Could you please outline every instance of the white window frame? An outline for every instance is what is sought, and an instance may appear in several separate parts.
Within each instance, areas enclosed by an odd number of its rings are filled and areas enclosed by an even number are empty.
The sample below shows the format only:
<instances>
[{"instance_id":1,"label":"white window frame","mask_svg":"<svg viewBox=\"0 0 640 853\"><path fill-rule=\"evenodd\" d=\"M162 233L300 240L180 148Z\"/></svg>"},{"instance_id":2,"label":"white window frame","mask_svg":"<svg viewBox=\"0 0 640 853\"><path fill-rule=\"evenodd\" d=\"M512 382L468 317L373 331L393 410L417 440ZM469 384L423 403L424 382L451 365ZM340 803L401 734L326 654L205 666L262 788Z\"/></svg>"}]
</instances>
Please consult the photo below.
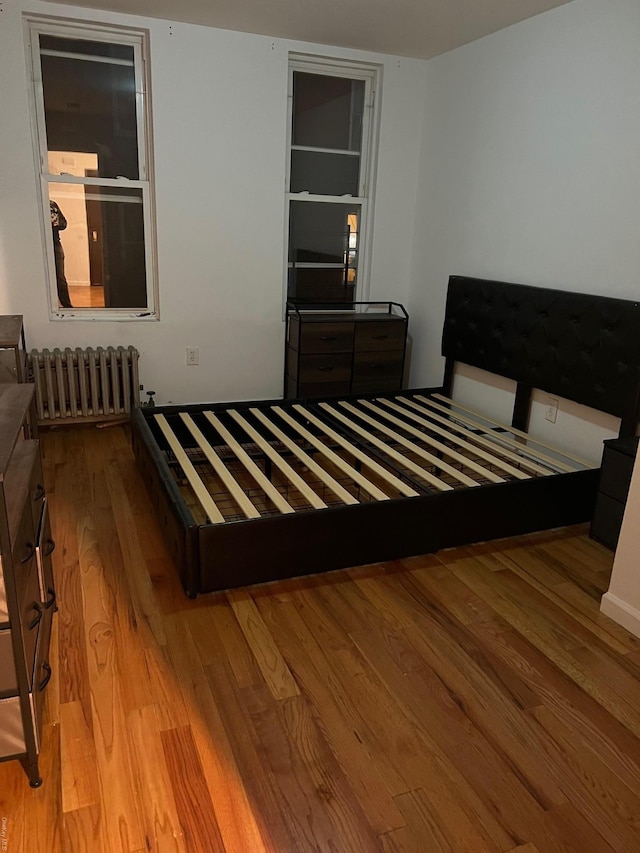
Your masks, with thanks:
<instances>
[{"instance_id":1,"label":"white window frame","mask_svg":"<svg viewBox=\"0 0 640 853\"><path fill-rule=\"evenodd\" d=\"M27 53L32 84L30 95L31 118L36 172L38 176L42 217L41 228L47 278L47 294L50 320L153 321L159 320L155 215L149 88L148 31L79 22L67 22L46 17L27 15L24 20ZM134 53L139 178L135 180L124 178L81 178L70 175L54 175L49 173L43 86L39 42L39 35L45 35L133 46ZM58 308L54 257L49 208L49 187L55 183L90 185L138 190L142 192L147 307L142 310L127 308ZM92 61L104 61L100 58L92 57Z\"/></svg>"},{"instance_id":2,"label":"white window frame","mask_svg":"<svg viewBox=\"0 0 640 853\"><path fill-rule=\"evenodd\" d=\"M370 275L371 237L373 229L373 218L375 174L379 136L378 105L382 74L382 66L328 57L289 52L288 70L287 149L285 184L285 225L283 307L288 302L290 202L294 201L344 204L348 202L360 205L355 297L356 301L367 301L370 293ZM364 107L360 156L360 169L358 195L349 197L290 192L291 159L292 143L293 113L293 81L295 71L362 80L365 84ZM333 149L327 149L328 153L354 153L337 151ZM323 265L312 263L307 265L316 268ZM306 149L304 150L324 151L324 149Z\"/></svg>"}]
</instances>

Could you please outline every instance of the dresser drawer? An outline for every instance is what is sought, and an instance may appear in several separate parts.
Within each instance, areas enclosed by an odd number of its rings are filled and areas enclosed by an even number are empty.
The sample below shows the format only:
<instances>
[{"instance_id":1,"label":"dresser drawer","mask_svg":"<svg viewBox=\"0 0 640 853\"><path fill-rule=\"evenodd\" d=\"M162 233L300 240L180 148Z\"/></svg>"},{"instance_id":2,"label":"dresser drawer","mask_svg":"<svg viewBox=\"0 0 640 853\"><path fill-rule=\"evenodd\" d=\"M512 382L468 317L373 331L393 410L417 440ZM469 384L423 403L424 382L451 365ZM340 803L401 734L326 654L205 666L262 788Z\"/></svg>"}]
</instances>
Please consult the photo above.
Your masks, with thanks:
<instances>
[{"instance_id":1,"label":"dresser drawer","mask_svg":"<svg viewBox=\"0 0 640 853\"><path fill-rule=\"evenodd\" d=\"M386 321L369 321L357 323L354 346L355 352L367 351L404 350L406 324L400 320L388 320Z\"/></svg>"},{"instance_id":2,"label":"dresser drawer","mask_svg":"<svg viewBox=\"0 0 640 853\"><path fill-rule=\"evenodd\" d=\"M301 355L299 362L299 383L350 382L352 354L335 353L325 355L317 354Z\"/></svg>"},{"instance_id":3,"label":"dresser drawer","mask_svg":"<svg viewBox=\"0 0 640 853\"><path fill-rule=\"evenodd\" d=\"M603 459L599 489L603 493L621 502L626 502L633 470L634 457L619 452L609 448L605 448Z\"/></svg>"},{"instance_id":4,"label":"dresser drawer","mask_svg":"<svg viewBox=\"0 0 640 853\"><path fill-rule=\"evenodd\" d=\"M595 509L590 531L590 535L610 548L615 549L619 538L625 508L625 504L614 499L600 492L597 496Z\"/></svg>"},{"instance_id":5,"label":"dresser drawer","mask_svg":"<svg viewBox=\"0 0 640 853\"><path fill-rule=\"evenodd\" d=\"M25 752L26 745L19 698L0 699L0 756L4 757L18 755Z\"/></svg>"},{"instance_id":6,"label":"dresser drawer","mask_svg":"<svg viewBox=\"0 0 640 853\"><path fill-rule=\"evenodd\" d=\"M351 352L353 348L354 322L338 322L336 323L303 323L301 332L300 351L306 353Z\"/></svg>"},{"instance_id":7,"label":"dresser drawer","mask_svg":"<svg viewBox=\"0 0 640 853\"><path fill-rule=\"evenodd\" d=\"M365 381L388 380L392 379L401 382L402 377L403 357L403 351L384 351L380 352L358 352L354 354L353 377L353 385Z\"/></svg>"},{"instance_id":8,"label":"dresser drawer","mask_svg":"<svg viewBox=\"0 0 640 853\"><path fill-rule=\"evenodd\" d=\"M328 397L336 395L344 395L350 393L351 387L349 381L345 382L332 382L310 383L304 383L299 386L298 393L298 397Z\"/></svg>"},{"instance_id":9,"label":"dresser drawer","mask_svg":"<svg viewBox=\"0 0 640 853\"><path fill-rule=\"evenodd\" d=\"M13 653L12 630L8 628L0 631L0 694L8 694L17 692L17 681Z\"/></svg>"}]
</instances>

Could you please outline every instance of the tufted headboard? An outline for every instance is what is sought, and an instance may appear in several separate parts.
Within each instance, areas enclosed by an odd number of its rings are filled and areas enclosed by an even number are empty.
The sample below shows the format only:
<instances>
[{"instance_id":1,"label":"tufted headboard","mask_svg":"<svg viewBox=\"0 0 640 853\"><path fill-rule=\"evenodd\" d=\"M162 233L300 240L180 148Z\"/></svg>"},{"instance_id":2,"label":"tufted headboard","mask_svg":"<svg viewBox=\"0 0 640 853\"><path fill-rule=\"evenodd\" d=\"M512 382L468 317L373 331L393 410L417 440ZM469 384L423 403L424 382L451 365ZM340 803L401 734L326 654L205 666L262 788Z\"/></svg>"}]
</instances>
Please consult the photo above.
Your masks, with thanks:
<instances>
[{"instance_id":1,"label":"tufted headboard","mask_svg":"<svg viewBox=\"0 0 640 853\"><path fill-rule=\"evenodd\" d=\"M520 384L552 393L635 423L637 419L640 366L640 304L634 301L458 276L450 276L442 341L442 353L450 363L458 361L516 380Z\"/></svg>"}]
</instances>

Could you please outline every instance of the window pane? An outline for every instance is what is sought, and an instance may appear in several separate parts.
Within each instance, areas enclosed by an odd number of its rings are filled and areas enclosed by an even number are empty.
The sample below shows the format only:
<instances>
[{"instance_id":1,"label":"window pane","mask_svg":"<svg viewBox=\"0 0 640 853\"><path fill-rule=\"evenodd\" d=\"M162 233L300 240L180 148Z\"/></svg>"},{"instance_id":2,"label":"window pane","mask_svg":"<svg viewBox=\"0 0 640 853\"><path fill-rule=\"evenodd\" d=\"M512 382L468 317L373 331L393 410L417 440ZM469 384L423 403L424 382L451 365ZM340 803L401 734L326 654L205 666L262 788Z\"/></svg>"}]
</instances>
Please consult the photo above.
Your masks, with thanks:
<instances>
[{"instance_id":1,"label":"window pane","mask_svg":"<svg viewBox=\"0 0 640 853\"><path fill-rule=\"evenodd\" d=\"M298 302L348 302L353 300L357 274L358 232L360 217L360 205L291 201L290 208L289 265L288 299Z\"/></svg>"},{"instance_id":2,"label":"window pane","mask_svg":"<svg viewBox=\"0 0 640 853\"><path fill-rule=\"evenodd\" d=\"M143 310L147 308L143 204L142 189L53 183L49 187L53 247L59 307L99 307Z\"/></svg>"},{"instance_id":3,"label":"window pane","mask_svg":"<svg viewBox=\"0 0 640 853\"><path fill-rule=\"evenodd\" d=\"M307 191L313 194L338 195L352 194L358 196L359 167L360 163L359 156L344 154L321 153L302 150L292 150L290 188L290 192L298 192Z\"/></svg>"},{"instance_id":4,"label":"window pane","mask_svg":"<svg viewBox=\"0 0 640 853\"><path fill-rule=\"evenodd\" d=\"M132 46L78 40L40 35L40 45L47 143L48 151L71 151L92 154L97 158L96 173L99 177L118 177L139 178L134 51ZM49 168L51 173L64 173L70 170L63 169L55 172L50 161Z\"/></svg>"},{"instance_id":5,"label":"window pane","mask_svg":"<svg viewBox=\"0 0 640 853\"><path fill-rule=\"evenodd\" d=\"M365 86L364 81L331 76L294 72L292 145L355 151L359 151L361 146Z\"/></svg>"}]
</instances>

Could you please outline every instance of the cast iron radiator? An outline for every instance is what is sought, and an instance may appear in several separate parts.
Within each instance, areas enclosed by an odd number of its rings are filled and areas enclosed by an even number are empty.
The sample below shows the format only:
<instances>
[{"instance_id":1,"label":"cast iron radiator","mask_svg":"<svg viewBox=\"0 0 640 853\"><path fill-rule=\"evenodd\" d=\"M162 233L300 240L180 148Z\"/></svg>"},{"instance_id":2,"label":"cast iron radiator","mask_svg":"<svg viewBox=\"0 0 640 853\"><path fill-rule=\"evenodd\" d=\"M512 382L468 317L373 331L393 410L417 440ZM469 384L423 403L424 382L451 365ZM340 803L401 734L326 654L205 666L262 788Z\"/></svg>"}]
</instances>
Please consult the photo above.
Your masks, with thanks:
<instances>
[{"instance_id":1,"label":"cast iron radiator","mask_svg":"<svg viewBox=\"0 0 640 853\"><path fill-rule=\"evenodd\" d=\"M120 347L77 348L32 350L29 356L30 375L35 385L35 397L38 423L42 425L61 420L85 422L127 418L132 408L139 405L138 351L132 346Z\"/></svg>"}]
</instances>

